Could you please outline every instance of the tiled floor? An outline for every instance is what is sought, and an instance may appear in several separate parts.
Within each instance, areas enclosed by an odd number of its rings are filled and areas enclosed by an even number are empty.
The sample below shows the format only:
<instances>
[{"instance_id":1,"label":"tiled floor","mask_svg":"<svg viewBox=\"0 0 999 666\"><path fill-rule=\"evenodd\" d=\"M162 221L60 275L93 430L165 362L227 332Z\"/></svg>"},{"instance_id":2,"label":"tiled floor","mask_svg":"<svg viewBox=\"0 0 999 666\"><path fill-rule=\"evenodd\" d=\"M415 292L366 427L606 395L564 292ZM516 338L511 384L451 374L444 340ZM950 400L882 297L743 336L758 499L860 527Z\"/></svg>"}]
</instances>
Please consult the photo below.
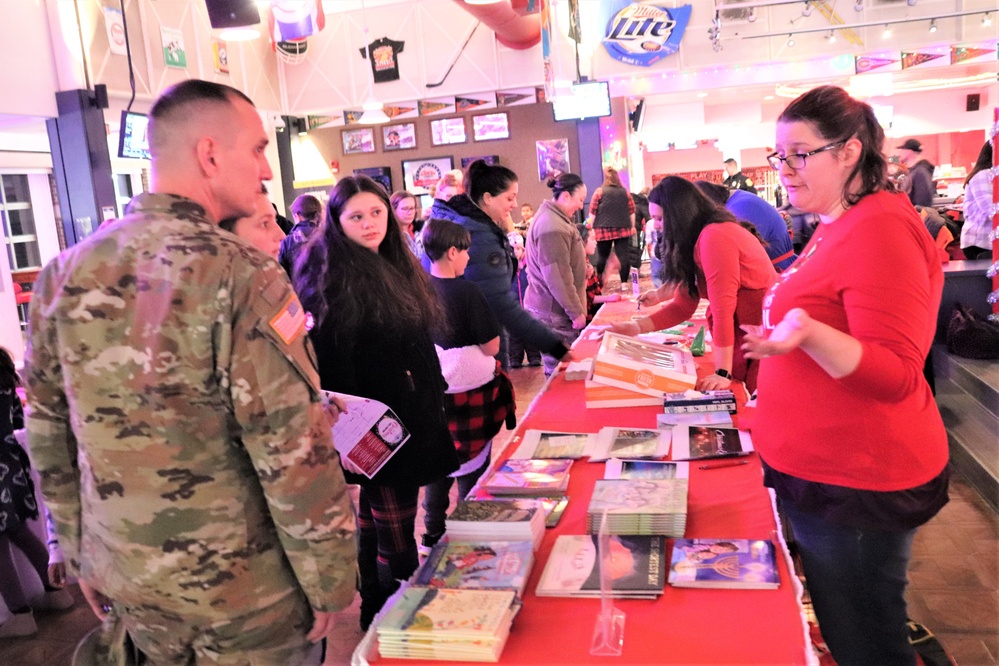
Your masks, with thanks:
<instances>
[{"instance_id":1,"label":"tiled floor","mask_svg":"<svg viewBox=\"0 0 999 666\"><path fill-rule=\"evenodd\" d=\"M911 617L924 624L937 635L960 666L981 666L999 663L999 518L976 493L959 478L952 480L950 503L916 535L910 571L909 601ZM0 664L15 666L62 666L70 664L74 645L97 623L74 586L79 601L72 610L37 616L40 632L33 638L7 640L0 644ZM359 600L341 614L335 636L331 641L327 664L348 664L353 649L362 636L358 628ZM524 368L511 372L517 390L518 413L523 413L545 381L540 368ZM498 440L497 448L504 443Z\"/></svg>"}]
</instances>

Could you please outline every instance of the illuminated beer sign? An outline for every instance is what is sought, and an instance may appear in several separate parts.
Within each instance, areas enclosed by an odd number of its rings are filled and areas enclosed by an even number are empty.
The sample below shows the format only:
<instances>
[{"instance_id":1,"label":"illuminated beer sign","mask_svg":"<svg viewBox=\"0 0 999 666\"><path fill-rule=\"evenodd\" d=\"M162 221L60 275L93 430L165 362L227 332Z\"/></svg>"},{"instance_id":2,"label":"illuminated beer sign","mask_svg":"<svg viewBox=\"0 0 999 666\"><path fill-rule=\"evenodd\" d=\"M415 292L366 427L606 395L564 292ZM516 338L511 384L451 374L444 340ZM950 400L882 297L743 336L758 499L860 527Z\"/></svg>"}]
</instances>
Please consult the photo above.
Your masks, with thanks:
<instances>
[{"instance_id":1,"label":"illuminated beer sign","mask_svg":"<svg viewBox=\"0 0 999 666\"><path fill-rule=\"evenodd\" d=\"M668 8L647 4L619 2L605 3L605 9L609 9L610 13L603 41L604 46L611 57L628 64L648 67L667 56L677 52L679 44L690 17L691 5L686 5L676 8Z\"/></svg>"}]
</instances>

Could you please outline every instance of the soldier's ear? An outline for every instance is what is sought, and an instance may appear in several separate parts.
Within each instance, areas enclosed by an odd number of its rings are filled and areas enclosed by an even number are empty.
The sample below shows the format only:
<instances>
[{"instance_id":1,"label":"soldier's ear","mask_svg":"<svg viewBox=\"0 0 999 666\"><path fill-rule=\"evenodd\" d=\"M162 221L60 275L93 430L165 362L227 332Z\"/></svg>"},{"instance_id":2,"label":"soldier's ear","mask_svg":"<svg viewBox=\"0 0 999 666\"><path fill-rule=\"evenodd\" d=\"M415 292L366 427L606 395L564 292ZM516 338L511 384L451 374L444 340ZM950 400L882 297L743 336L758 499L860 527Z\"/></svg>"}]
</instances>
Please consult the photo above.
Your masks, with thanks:
<instances>
[{"instance_id":1,"label":"soldier's ear","mask_svg":"<svg viewBox=\"0 0 999 666\"><path fill-rule=\"evenodd\" d=\"M203 137L198 140L195 151L197 162L203 174L207 176L214 176L217 171L216 161L214 155L217 146L215 141L210 137Z\"/></svg>"}]
</instances>

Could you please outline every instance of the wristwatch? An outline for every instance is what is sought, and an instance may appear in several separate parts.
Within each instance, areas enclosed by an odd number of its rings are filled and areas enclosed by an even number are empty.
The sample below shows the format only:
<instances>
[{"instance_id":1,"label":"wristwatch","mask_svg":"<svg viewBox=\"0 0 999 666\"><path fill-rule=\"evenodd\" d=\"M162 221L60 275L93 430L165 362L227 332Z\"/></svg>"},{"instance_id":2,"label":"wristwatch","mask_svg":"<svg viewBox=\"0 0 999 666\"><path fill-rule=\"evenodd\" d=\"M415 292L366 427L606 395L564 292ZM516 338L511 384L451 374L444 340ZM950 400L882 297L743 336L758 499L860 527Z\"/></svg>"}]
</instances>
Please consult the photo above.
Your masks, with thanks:
<instances>
[{"instance_id":1,"label":"wristwatch","mask_svg":"<svg viewBox=\"0 0 999 666\"><path fill-rule=\"evenodd\" d=\"M732 375L728 370L722 369L716 369L714 374L723 378L728 379L732 379Z\"/></svg>"}]
</instances>

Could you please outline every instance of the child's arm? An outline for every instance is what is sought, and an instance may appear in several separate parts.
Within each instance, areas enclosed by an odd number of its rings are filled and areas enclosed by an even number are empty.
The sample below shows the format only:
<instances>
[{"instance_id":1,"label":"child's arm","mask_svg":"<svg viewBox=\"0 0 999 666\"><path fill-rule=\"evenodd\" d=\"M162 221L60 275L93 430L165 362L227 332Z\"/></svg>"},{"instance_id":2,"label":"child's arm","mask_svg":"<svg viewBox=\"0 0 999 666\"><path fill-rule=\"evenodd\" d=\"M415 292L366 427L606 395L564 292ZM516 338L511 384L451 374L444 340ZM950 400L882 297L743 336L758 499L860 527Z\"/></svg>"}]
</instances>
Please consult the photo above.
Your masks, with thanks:
<instances>
[{"instance_id":1,"label":"child's arm","mask_svg":"<svg viewBox=\"0 0 999 666\"><path fill-rule=\"evenodd\" d=\"M618 302L621 298L621 294L617 293L610 294L603 294L597 295L593 297L593 302L595 303Z\"/></svg>"},{"instance_id":2,"label":"child's arm","mask_svg":"<svg viewBox=\"0 0 999 666\"><path fill-rule=\"evenodd\" d=\"M498 354L500 350L500 337L497 336L483 344L478 345L481 351L487 356L492 357Z\"/></svg>"}]
</instances>

